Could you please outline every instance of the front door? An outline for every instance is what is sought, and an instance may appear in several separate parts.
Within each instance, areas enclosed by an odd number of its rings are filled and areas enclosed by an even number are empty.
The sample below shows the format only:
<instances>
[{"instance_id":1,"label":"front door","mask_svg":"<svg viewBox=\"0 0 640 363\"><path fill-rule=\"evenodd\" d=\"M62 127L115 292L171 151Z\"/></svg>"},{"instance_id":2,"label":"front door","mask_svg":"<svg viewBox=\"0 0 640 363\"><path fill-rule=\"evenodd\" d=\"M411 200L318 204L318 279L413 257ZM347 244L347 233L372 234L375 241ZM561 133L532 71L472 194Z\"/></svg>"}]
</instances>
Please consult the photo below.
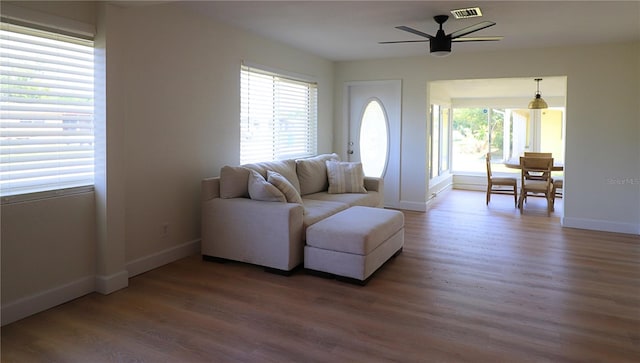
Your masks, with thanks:
<instances>
[{"instance_id":1,"label":"front door","mask_svg":"<svg viewBox=\"0 0 640 363\"><path fill-rule=\"evenodd\" d=\"M347 148L348 160L362 162L364 171L366 176L382 177L384 181L384 206L398 208L400 203L400 147L401 113L401 81L396 81L374 81L350 82L346 84L346 92L348 111L348 143Z\"/></svg>"}]
</instances>

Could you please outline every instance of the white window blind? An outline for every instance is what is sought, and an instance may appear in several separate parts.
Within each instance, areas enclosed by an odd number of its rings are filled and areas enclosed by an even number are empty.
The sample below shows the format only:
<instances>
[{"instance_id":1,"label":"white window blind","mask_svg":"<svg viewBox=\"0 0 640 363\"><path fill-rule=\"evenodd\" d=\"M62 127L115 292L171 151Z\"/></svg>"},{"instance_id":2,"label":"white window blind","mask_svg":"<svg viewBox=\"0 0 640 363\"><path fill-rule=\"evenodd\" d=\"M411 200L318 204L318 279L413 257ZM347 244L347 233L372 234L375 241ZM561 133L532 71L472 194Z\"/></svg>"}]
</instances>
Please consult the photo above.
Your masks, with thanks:
<instances>
[{"instance_id":1,"label":"white window blind","mask_svg":"<svg viewBox=\"0 0 640 363\"><path fill-rule=\"evenodd\" d=\"M0 30L0 193L3 198L7 196L93 185L94 175L94 142L93 125L94 97L94 61L92 41L2 23Z\"/></svg>"},{"instance_id":2,"label":"white window blind","mask_svg":"<svg viewBox=\"0 0 640 363\"><path fill-rule=\"evenodd\" d=\"M263 70L248 67L243 65L241 71L241 148L240 159L242 164L263 161L279 160L312 156L316 154L317 146L317 87L316 83L293 79L288 77Z\"/></svg>"}]
</instances>

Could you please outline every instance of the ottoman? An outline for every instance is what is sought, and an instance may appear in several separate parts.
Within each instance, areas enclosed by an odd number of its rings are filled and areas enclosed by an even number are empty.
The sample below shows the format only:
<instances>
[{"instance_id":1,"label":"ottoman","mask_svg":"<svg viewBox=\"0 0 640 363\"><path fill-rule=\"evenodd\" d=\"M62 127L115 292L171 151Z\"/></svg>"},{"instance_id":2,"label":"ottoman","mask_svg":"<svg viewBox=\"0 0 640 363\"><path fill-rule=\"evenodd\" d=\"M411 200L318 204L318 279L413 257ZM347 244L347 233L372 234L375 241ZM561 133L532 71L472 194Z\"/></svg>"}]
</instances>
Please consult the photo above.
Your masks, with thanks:
<instances>
[{"instance_id":1,"label":"ottoman","mask_svg":"<svg viewBox=\"0 0 640 363\"><path fill-rule=\"evenodd\" d=\"M308 227L306 233L306 245L304 249L304 268L311 272L319 272L331 275L364 285L372 274L388 260L401 252L404 244L404 215L398 211L367 207L356 206L347 209L314 224Z\"/></svg>"}]
</instances>

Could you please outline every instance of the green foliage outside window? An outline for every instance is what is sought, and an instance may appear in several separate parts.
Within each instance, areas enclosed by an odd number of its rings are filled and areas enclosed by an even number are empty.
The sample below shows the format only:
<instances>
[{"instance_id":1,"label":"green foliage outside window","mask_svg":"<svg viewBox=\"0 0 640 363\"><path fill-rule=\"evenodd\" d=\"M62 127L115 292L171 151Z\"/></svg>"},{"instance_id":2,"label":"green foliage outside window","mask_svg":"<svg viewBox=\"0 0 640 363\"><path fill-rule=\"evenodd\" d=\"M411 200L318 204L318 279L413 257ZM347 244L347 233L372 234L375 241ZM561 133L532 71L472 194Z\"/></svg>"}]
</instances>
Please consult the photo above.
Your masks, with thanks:
<instances>
[{"instance_id":1,"label":"green foliage outside window","mask_svg":"<svg viewBox=\"0 0 640 363\"><path fill-rule=\"evenodd\" d=\"M460 151L470 154L477 154L479 158L483 158L485 153L490 151L498 155L502 155L504 136L504 109L498 109L476 108L457 108L453 110L453 125L456 141L463 146Z\"/></svg>"}]
</instances>

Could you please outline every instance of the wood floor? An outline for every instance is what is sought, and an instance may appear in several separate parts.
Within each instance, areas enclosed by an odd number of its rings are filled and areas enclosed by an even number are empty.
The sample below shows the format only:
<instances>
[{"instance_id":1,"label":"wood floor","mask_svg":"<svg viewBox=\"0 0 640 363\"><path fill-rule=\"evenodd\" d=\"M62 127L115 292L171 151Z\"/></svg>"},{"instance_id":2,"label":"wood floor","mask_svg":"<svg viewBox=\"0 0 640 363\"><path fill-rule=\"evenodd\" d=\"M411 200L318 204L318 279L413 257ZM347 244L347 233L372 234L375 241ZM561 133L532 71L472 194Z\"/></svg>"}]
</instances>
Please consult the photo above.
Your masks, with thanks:
<instances>
[{"instance_id":1,"label":"wood floor","mask_svg":"<svg viewBox=\"0 0 640 363\"><path fill-rule=\"evenodd\" d=\"M198 256L187 258L130 279L130 287L107 296L92 294L1 328L1 362L92 362L115 361L174 362L536 362L640 362L640 236L561 228L558 215L563 203L558 201L555 214L548 218L542 201L530 200L522 216L514 207L512 196L495 195L487 208L484 192L452 191L439 197L427 213L406 212L406 234L404 252L381 268L365 287L312 276L299 271L289 277L266 273L259 267L236 263L203 262Z\"/></svg>"}]
</instances>

